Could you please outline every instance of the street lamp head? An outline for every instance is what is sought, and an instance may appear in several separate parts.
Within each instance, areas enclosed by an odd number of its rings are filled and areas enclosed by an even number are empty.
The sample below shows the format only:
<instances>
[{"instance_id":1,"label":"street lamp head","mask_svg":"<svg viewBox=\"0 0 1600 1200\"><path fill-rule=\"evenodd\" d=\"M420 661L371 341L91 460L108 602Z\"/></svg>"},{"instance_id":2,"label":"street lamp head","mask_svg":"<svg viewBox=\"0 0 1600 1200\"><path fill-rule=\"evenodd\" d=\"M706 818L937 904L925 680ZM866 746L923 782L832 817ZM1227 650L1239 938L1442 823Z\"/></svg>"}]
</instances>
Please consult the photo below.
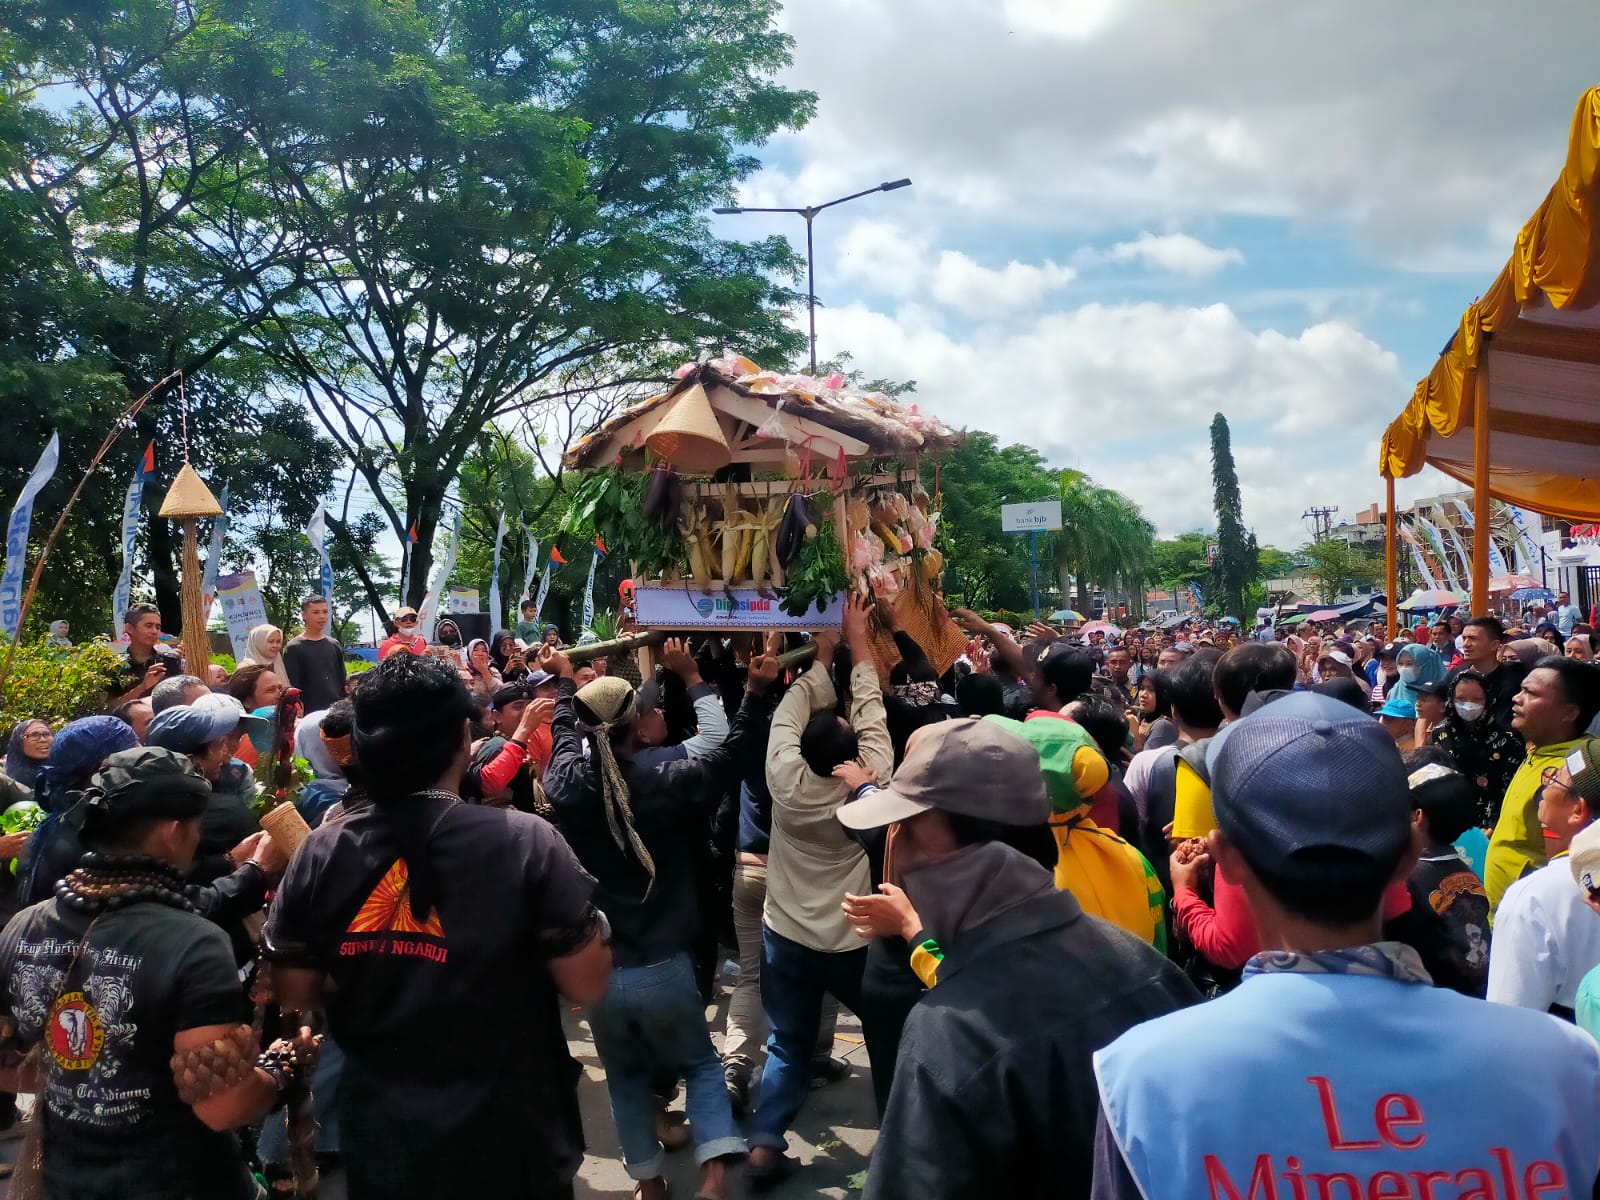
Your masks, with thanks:
<instances>
[{"instance_id":1,"label":"street lamp head","mask_svg":"<svg viewBox=\"0 0 1600 1200\"><path fill-rule=\"evenodd\" d=\"M736 215L742 213L743 208L736 206L730 207L717 207L712 210L715 215Z\"/></svg>"},{"instance_id":2,"label":"street lamp head","mask_svg":"<svg viewBox=\"0 0 1600 1200\"><path fill-rule=\"evenodd\" d=\"M880 185L880 190L886 192L910 186L913 181L907 177L899 180L890 182L886 182Z\"/></svg>"}]
</instances>

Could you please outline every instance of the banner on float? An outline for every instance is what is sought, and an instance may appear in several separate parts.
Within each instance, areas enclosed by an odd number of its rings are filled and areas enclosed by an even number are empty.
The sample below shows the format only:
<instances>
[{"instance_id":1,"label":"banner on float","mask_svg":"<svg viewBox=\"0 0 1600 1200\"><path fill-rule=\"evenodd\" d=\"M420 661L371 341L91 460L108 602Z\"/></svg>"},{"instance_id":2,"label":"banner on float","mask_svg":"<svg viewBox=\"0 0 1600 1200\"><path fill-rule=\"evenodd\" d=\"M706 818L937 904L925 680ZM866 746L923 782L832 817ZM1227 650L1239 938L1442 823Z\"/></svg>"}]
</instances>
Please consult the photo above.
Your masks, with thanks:
<instances>
[{"instance_id":1,"label":"banner on float","mask_svg":"<svg viewBox=\"0 0 1600 1200\"><path fill-rule=\"evenodd\" d=\"M217 597L221 603L230 641L236 661L244 658L247 653L250 629L267 623L267 616L255 573L251 569L237 572L219 575L217 579Z\"/></svg>"},{"instance_id":2,"label":"banner on float","mask_svg":"<svg viewBox=\"0 0 1600 1200\"><path fill-rule=\"evenodd\" d=\"M59 437L53 432L12 509L7 529L4 572L0 579L0 632L9 638L16 634L21 620L23 577L26 565L27 542L34 499L54 475L59 459Z\"/></svg>"},{"instance_id":3,"label":"banner on float","mask_svg":"<svg viewBox=\"0 0 1600 1200\"><path fill-rule=\"evenodd\" d=\"M842 627L845 596L841 594L797 617L785 613L778 598L765 595L756 589L719 590L708 595L698 590L678 587L649 588L639 587L634 595L638 625L649 628L722 630L726 631L786 629L811 630Z\"/></svg>"},{"instance_id":4,"label":"banner on float","mask_svg":"<svg viewBox=\"0 0 1600 1200\"><path fill-rule=\"evenodd\" d=\"M477 614L481 612L480 594L478 590L464 587L452 587L447 591L446 612L454 614Z\"/></svg>"}]
</instances>

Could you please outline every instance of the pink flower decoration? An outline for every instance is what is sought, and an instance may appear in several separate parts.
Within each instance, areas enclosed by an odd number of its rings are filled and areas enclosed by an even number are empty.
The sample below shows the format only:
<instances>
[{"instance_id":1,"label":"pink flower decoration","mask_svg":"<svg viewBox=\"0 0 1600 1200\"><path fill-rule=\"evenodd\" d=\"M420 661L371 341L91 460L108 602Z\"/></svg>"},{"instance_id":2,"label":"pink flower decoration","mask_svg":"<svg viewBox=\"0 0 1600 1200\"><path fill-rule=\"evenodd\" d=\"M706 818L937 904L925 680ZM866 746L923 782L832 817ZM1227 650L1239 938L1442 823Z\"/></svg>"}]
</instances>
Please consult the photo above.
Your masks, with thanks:
<instances>
[{"instance_id":1,"label":"pink flower decoration","mask_svg":"<svg viewBox=\"0 0 1600 1200\"><path fill-rule=\"evenodd\" d=\"M836 372L828 376L824 382L826 387L836 390L844 386L844 378L841 373Z\"/></svg>"}]
</instances>

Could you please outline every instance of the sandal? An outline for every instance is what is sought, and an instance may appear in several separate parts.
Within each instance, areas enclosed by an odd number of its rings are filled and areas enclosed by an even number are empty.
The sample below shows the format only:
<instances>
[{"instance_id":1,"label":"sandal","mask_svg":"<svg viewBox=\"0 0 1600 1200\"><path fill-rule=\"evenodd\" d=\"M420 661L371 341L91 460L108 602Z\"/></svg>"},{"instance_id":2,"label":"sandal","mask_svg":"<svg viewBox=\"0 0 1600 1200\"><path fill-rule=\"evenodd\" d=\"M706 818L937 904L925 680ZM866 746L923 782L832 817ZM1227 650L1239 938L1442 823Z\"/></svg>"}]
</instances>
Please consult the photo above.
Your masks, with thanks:
<instances>
[{"instance_id":1,"label":"sandal","mask_svg":"<svg viewBox=\"0 0 1600 1200\"><path fill-rule=\"evenodd\" d=\"M760 1194L771 1190L792 1176L800 1168L797 1160L785 1154L780 1156L769 1166L764 1167L747 1164L745 1171L745 1180L750 1191Z\"/></svg>"}]
</instances>

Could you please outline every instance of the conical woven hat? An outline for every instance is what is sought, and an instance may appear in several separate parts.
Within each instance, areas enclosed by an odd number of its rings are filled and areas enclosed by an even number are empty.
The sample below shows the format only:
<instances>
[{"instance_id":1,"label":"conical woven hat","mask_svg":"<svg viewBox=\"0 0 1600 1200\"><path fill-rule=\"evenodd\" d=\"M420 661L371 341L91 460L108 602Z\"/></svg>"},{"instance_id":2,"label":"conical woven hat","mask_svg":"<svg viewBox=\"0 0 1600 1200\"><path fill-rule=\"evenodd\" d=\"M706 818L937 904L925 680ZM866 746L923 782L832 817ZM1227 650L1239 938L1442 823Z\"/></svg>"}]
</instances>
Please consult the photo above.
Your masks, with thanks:
<instances>
[{"instance_id":1,"label":"conical woven hat","mask_svg":"<svg viewBox=\"0 0 1600 1200\"><path fill-rule=\"evenodd\" d=\"M161 505L158 515L168 518L181 518L219 516L222 512L218 503L194 469L186 462L179 471Z\"/></svg>"},{"instance_id":2,"label":"conical woven hat","mask_svg":"<svg viewBox=\"0 0 1600 1200\"><path fill-rule=\"evenodd\" d=\"M728 465L732 459L732 453L703 386L696 382L675 399L666 415L646 439L646 444L650 450L682 472L690 474L710 474Z\"/></svg>"}]
</instances>

